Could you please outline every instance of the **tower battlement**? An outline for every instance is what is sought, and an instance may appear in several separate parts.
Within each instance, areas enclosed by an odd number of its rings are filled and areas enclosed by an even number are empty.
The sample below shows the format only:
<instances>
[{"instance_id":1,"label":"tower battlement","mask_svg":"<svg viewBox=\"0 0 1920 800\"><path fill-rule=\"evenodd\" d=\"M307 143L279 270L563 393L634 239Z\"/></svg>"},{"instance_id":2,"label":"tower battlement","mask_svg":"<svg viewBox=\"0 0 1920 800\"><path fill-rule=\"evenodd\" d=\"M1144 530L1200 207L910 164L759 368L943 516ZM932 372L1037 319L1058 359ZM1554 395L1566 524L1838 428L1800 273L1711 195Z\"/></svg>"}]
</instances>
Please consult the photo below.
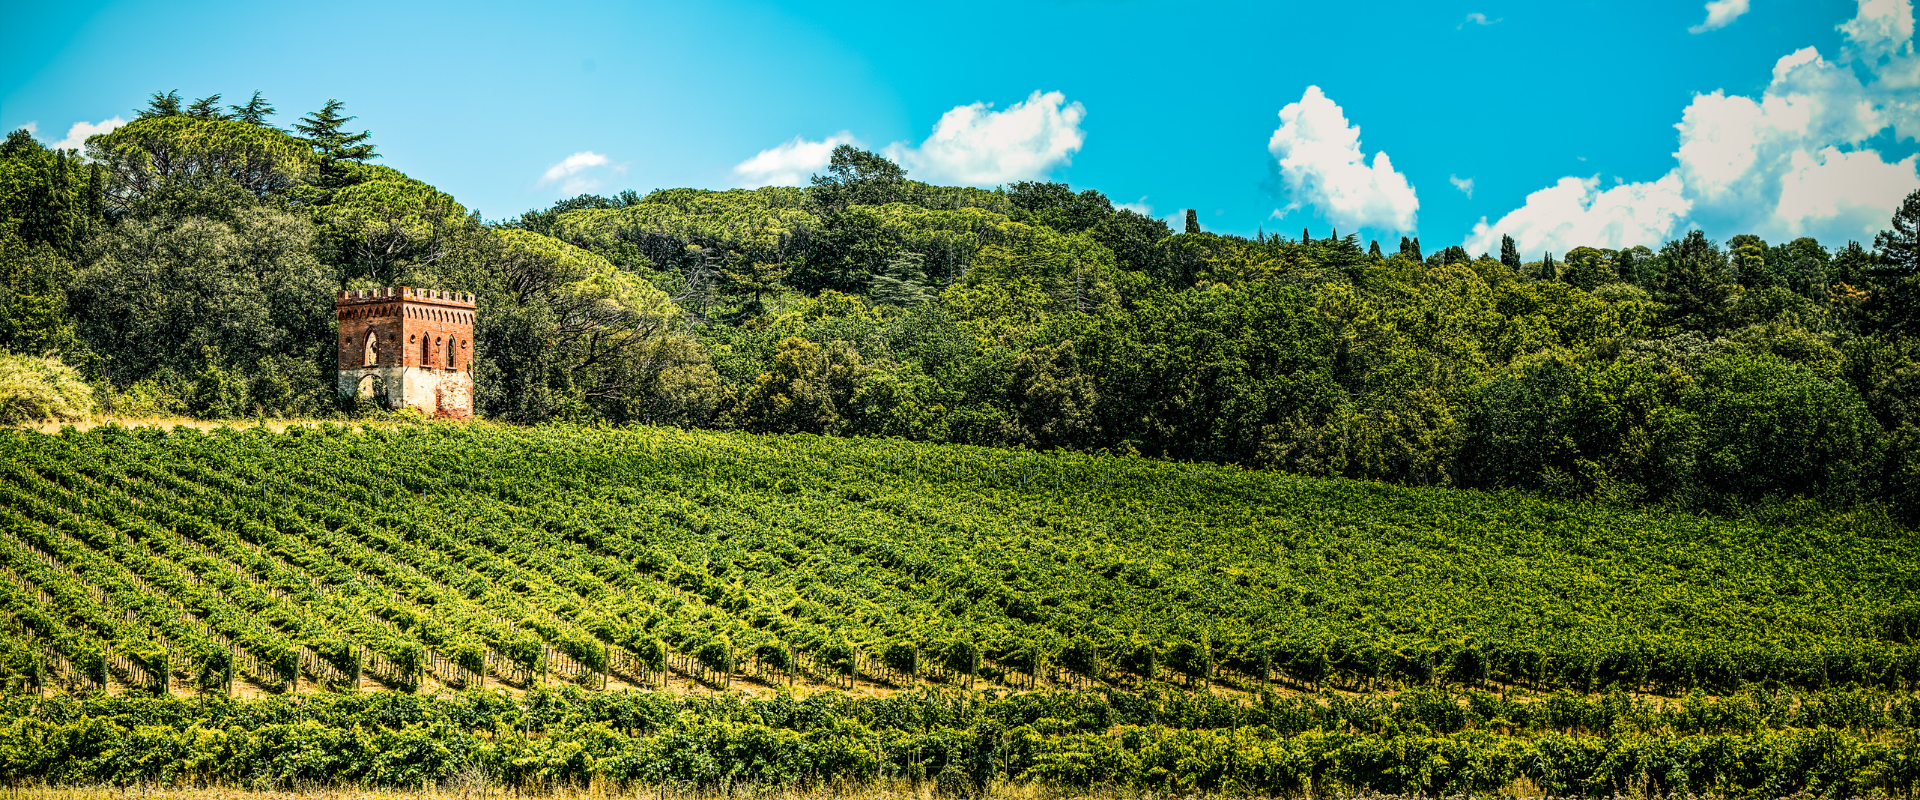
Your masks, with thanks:
<instances>
[{"instance_id":1,"label":"tower battlement","mask_svg":"<svg viewBox=\"0 0 1920 800\"><path fill-rule=\"evenodd\" d=\"M356 397L392 408L412 407L433 416L461 419L472 417L473 390L471 377L472 335L476 304L473 294L405 286L337 292L336 311L340 341L338 390L343 397Z\"/></svg>"}]
</instances>

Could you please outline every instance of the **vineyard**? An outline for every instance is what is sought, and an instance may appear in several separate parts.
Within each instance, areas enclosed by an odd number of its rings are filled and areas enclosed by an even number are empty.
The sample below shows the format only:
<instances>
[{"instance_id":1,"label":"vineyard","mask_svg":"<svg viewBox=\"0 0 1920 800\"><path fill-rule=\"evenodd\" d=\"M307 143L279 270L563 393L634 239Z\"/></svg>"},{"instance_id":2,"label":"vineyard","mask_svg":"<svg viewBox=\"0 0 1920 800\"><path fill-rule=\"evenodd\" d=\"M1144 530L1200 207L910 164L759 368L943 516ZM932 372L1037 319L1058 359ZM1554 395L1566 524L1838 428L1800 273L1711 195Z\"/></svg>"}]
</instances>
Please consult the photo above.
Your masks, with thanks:
<instances>
[{"instance_id":1,"label":"vineyard","mask_svg":"<svg viewBox=\"0 0 1920 800\"><path fill-rule=\"evenodd\" d=\"M1582 793L1646 778L1656 756L1709 776L1650 786L1722 786L1751 758L1804 758L1761 776L1815 775L1831 759L1850 786L1914 787L1920 760L1909 733L1920 718L1920 579L1913 533L1868 517L1770 524L1548 501L1519 495L1415 489L1123 457L647 428L436 426L354 429L327 425L289 430L0 432L0 677L14 697L0 712L0 777L57 780L225 780L276 785L309 757L365 751L326 774L404 787L480 762L499 780L813 781L886 777L951 781L956 792L999 778L1211 791L1293 792L1332 782L1395 791L1497 787L1523 776Z\"/></svg>"}]
</instances>

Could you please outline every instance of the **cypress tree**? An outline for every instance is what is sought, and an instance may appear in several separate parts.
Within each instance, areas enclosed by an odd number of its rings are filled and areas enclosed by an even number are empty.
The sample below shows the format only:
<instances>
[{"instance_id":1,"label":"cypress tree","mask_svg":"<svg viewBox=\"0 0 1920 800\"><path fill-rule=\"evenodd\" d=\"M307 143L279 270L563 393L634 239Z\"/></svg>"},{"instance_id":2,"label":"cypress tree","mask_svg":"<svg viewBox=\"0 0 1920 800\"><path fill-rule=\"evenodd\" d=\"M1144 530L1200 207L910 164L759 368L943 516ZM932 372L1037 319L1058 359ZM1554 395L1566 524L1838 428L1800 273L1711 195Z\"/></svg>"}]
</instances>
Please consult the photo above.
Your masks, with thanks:
<instances>
[{"instance_id":1,"label":"cypress tree","mask_svg":"<svg viewBox=\"0 0 1920 800\"><path fill-rule=\"evenodd\" d=\"M1411 241L1411 250L1410 254L1414 261L1421 262L1425 261L1418 237L1416 236Z\"/></svg>"},{"instance_id":2,"label":"cypress tree","mask_svg":"<svg viewBox=\"0 0 1920 800\"><path fill-rule=\"evenodd\" d=\"M1509 268L1518 270L1523 265L1514 239L1508 235L1503 235L1500 252L1500 263Z\"/></svg>"},{"instance_id":3,"label":"cypress tree","mask_svg":"<svg viewBox=\"0 0 1920 800\"><path fill-rule=\"evenodd\" d=\"M1371 240L1369 248L1369 256L1375 259L1379 259L1383 257L1381 248L1377 240Z\"/></svg>"},{"instance_id":4,"label":"cypress tree","mask_svg":"<svg viewBox=\"0 0 1920 800\"><path fill-rule=\"evenodd\" d=\"M1185 233L1192 234L1196 234L1201 232L1196 209L1190 208L1186 210L1185 219Z\"/></svg>"}]
</instances>

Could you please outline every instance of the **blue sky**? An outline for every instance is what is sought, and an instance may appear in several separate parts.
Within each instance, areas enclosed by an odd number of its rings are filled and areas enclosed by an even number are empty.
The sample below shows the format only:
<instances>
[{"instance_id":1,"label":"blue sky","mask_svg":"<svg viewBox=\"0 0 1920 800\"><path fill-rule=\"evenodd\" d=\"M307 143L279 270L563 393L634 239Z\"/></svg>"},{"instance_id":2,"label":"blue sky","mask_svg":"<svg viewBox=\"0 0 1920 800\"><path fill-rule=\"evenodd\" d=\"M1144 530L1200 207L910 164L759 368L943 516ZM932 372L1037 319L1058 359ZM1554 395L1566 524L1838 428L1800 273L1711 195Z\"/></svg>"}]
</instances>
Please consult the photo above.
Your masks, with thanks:
<instances>
[{"instance_id":1,"label":"blue sky","mask_svg":"<svg viewBox=\"0 0 1920 800\"><path fill-rule=\"evenodd\" d=\"M1915 142L1920 129L1920 58L1913 53L1911 0L1714 0L1710 2L1444 2L1222 3L1103 1L944 4L768 3L194 3L173 1L16 5L0 35L0 128L31 126L49 144L126 119L157 89L239 102L257 88L281 109L282 126L335 97L373 134L386 164L442 188L496 220L576 192L690 186L716 188L802 179L834 142L849 139L898 157L921 179L989 185L1031 177L1063 180L1167 217L1194 206L1207 229L1233 233L1353 230L1388 241L1419 234L1427 250L1463 242L1477 253L1510 233L1529 251L1652 243L1696 225L1717 239L1752 231L1773 240L1811 233L1832 246L1884 226L1897 200L1920 185Z\"/></svg>"}]
</instances>

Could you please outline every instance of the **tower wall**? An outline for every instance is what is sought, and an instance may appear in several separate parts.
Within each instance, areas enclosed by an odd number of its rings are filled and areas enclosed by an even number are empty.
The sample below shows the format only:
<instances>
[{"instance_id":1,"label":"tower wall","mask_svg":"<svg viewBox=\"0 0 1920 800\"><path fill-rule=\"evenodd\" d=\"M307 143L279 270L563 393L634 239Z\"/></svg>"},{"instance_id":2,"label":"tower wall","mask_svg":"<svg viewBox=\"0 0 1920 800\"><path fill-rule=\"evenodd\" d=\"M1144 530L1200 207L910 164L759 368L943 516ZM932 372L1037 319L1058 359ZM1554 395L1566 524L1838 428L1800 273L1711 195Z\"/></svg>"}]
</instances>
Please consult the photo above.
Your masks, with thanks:
<instances>
[{"instance_id":1,"label":"tower wall","mask_svg":"<svg viewBox=\"0 0 1920 800\"><path fill-rule=\"evenodd\" d=\"M338 390L343 398L359 397L393 408L412 407L432 416L459 419L473 417L472 336L475 308L474 295L406 287L340 292L336 299L339 339Z\"/></svg>"}]
</instances>

